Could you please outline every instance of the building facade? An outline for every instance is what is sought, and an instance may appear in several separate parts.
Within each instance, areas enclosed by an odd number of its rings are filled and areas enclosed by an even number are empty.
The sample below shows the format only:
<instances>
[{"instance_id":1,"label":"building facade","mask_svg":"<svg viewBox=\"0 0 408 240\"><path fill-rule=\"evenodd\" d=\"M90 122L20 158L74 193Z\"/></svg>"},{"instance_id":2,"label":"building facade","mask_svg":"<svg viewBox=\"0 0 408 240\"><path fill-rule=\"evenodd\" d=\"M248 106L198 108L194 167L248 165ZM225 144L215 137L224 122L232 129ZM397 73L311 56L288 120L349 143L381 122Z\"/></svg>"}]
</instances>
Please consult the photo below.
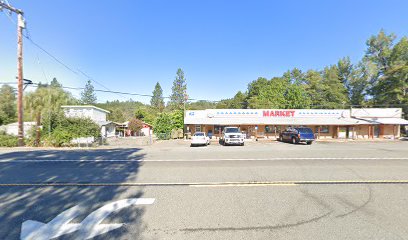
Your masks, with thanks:
<instances>
[{"instance_id":1,"label":"building facade","mask_svg":"<svg viewBox=\"0 0 408 240\"><path fill-rule=\"evenodd\" d=\"M100 108L90 105L73 105L71 106L62 106L64 113L66 117L88 118L90 119L96 123L101 127L101 136L104 137L111 137L115 136L116 128L116 124L111 121L107 121L107 116L110 112L104 109Z\"/></svg>"},{"instance_id":2,"label":"building facade","mask_svg":"<svg viewBox=\"0 0 408 240\"><path fill-rule=\"evenodd\" d=\"M335 109L331 110L323 109L220 109L192 110L186 111L184 122L186 131L192 134L197 131L202 131L217 138L221 136L224 126L237 126L246 134L247 138L268 138L275 139L279 136L279 132L289 127L308 126L315 132L318 139L332 138L337 139L362 139L385 138L393 139L400 136L400 125L408 125L408 121L402 118L402 109L398 108L361 108L359 109Z\"/></svg>"}]
</instances>

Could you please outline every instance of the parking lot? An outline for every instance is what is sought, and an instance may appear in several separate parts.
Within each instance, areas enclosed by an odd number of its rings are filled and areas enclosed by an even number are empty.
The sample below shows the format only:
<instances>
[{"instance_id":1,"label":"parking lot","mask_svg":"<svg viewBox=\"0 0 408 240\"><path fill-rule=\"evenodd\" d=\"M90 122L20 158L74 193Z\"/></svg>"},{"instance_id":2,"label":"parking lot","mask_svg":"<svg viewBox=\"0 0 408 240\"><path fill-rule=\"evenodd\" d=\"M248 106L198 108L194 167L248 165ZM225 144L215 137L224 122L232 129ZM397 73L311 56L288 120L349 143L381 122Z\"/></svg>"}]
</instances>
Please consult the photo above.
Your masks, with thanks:
<instances>
[{"instance_id":1,"label":"parking lot","mask_svg":"<svg viewBox=\"0 0 408 240\"><path fill-rule=\"evenodd\" d=\"M162 141L150 146L140 147L113 147L90 149L34 149L0 149L0 225L0 239L7 239L95 239L331 239L407 239L408 233L406 226L408 215L403 209L408 208L408 141L358 142L317 142L312 145L297 145L270 141L246 142L245 146L223 146L213 143L206 147L190 147L188 140Z\"/></svg>"}]
</instances>

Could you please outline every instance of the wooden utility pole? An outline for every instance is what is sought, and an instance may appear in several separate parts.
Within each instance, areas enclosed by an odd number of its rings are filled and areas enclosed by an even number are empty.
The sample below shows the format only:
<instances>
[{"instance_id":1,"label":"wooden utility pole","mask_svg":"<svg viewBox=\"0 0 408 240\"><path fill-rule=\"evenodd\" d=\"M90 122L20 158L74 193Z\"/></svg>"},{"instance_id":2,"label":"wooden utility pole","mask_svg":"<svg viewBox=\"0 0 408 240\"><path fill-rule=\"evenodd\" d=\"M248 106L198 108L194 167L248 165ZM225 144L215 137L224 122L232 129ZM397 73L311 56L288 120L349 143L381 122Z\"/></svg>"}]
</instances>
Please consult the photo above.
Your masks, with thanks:
<instances>
[{"instance_id":1,"label":"wooden utility pole","mask_svg":"<svg viewBox=\"0 0 408 240\"><path fill-rule=\"evenodd\" d=\"M5 9L15 13L18 15L17 34L17 66L18 92L17 101L18 123L18 146L24 146L24 136L23 113L23 32L22 32L25 27L25 23L23 17L23 11L15 8L1 1L0 2L0 9Z\"/></svg>"}]
</instances>

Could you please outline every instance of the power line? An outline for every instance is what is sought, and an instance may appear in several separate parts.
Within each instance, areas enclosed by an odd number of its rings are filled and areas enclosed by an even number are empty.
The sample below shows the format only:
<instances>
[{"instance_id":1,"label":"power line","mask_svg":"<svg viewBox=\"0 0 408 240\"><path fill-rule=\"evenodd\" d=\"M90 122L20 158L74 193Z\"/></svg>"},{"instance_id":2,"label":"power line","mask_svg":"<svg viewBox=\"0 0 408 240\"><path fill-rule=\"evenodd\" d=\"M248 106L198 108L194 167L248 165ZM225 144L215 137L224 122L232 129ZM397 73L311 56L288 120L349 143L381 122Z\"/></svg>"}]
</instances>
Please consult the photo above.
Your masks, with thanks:
<instances>
[{"instance_id":1,"label":"power line","mask_svg":"<svg viewBox=\"0 0 408 240\"><path fill-rule=\"evenodd\" d=\"M71 72L77 75L78 76L84 76L89 80L109 91L112 91L104 85L87 74L83 71L79 69L76 70L71 67L62 60L57 57L51 53L32 39L31 34L28 28L26 26L25 31L26 32L22 35L32 44L43 52L50 57L55 61L64 67ZM10 17L6 14L9 18L12 23L16 24Z\"/></svg>"},{"instance_id":2,"label":"power line","mask_svg":"<svg viewBox=\"0 0 408 240\"><path fill-rule=\"evenodd\" d=\"M139 96L144 97L153 97L153 95L147 94L134 93L128 92L114 91L110 90L94 89L95 92L111 93L123 95ZM65 89L74 90L84 90L87 88L81 87L77 87L65 86L61 85L61 88ZM33 83L29 85L33 87L39 87L42 85L38 83ZM194 99L190 98L187 100L194 101L206 101L210 102L211 101L199 99ZM169 96L164 96L163 98L168 99L172 98ZM14 82L13 84L15 84Z\"/></svg>"},{"instance_id":3,"label":"power line","mask_svg":"<svg viewBox=\"0 0 408 240\"><path fill-rule=\"evenodd\" d=\"M95 92L112 93L118 94L135 96L148 97L153 97L153 95L145 94L134 93L117 91L104 90L98 89L94 89ZM364 107L369 108L378 107L382 107L403 106L408 106L408 104L379 104L377 105L369 105L371 106L363 105L342 105L345 107ZM75 90L83 90L86 88L80 87L76 87L62 86L60 87L64 89ZM193 99L189 98L188 100L193 101L205 101L209 103L213 103L215 104L221 102L219 101L214 101L199 99ZM41 85L37 83L34 83L30 86L34 87L38 87ZM322 105L313 105L310 107L326 107L328 106ZM171 97L169 96L164 96L163 98L169 99ZM268 107L268 104L263 104L263 106Z\"/></svg>"}]
</instances>

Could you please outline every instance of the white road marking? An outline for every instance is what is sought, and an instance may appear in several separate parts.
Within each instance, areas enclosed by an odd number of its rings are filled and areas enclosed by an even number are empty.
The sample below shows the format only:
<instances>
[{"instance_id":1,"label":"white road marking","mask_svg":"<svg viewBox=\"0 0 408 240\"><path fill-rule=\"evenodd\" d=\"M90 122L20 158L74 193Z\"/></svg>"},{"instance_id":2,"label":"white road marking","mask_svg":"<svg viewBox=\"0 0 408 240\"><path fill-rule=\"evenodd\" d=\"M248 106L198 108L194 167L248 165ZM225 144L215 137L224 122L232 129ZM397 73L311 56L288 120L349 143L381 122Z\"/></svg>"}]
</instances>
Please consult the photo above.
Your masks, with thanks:
<instances>
[{"instance_id":1,"label":"white road marking","mask_svg":"<svg viewBox=\"0 0 408 240\"><path fill-rule=\"evenodd\" d=\"M155 200L154 198L133 198L129 199L124 199L107 204L91 213L80 223L69 223L73 219L79 215L79 205L75 206L61 213L47 224L31 220L23 221L20 238L22 240L38 240L36 239L46 240L56 238L60 236L78 231L82 239L89 239L102 234L113 230L122 227L124 223L114 224L100 224L111 213L132 205L146 205L153 204Z\"/></svg>"},{"instance_id":2,"label":"white road marking","mask_svg":"<svg viewBox=\"0 0 408 240\"><path fill-rule=\"evenodd\" d=\"M70 221L79 215L79 206L75 206L66 210L61 213L48 223L46 224L37 221L29 220L22 222L21 234L20 238L23 240L38 239L50 239L55 238L59 236L73 232L77 230L79 226L76 224L68 224Z\"/></svg>"},{"instance_id":3,"label":"white road marking","mask_svg":"<svg viewBox=\"0 0 408 240\"><path fill-rule=\"evenodd\" d=\"M396 179L392 180L388 179L382 179L378 180L374 179L375 180L309 180L279 181L273 181L249 182L245 181L241 182L125 182L107 183L109 182L101 183L32 183L0 183L0 187L76 187L80 186L85 187L98 187L113 186L136 187L164 187L168 186L173 187L177 186L180 187L216 187L220 186L224 187L235 186L281 186L302 185L325 184L342 184L346 185L351 184L408 184L408 179Z\"/></svg>"},{"instance_id":4,"label":"white road marking","mask_svg":"<svg viewBox=\"0 0 408 240\"><path fill-rule=\"evenodd\" d=\"M291 158L233 158L211 159L133 159L135 160L129 159L65 159L34 159L30 160L26 159L22 160L0 160L0 163L27 163L50 162L89 162L93 163L106 162L133 162L137 163L146 162L208 162L231 161L266 161L289 160L408 160L408 158L404 157L295 157Z\"/></svg>"}]
</instances>

